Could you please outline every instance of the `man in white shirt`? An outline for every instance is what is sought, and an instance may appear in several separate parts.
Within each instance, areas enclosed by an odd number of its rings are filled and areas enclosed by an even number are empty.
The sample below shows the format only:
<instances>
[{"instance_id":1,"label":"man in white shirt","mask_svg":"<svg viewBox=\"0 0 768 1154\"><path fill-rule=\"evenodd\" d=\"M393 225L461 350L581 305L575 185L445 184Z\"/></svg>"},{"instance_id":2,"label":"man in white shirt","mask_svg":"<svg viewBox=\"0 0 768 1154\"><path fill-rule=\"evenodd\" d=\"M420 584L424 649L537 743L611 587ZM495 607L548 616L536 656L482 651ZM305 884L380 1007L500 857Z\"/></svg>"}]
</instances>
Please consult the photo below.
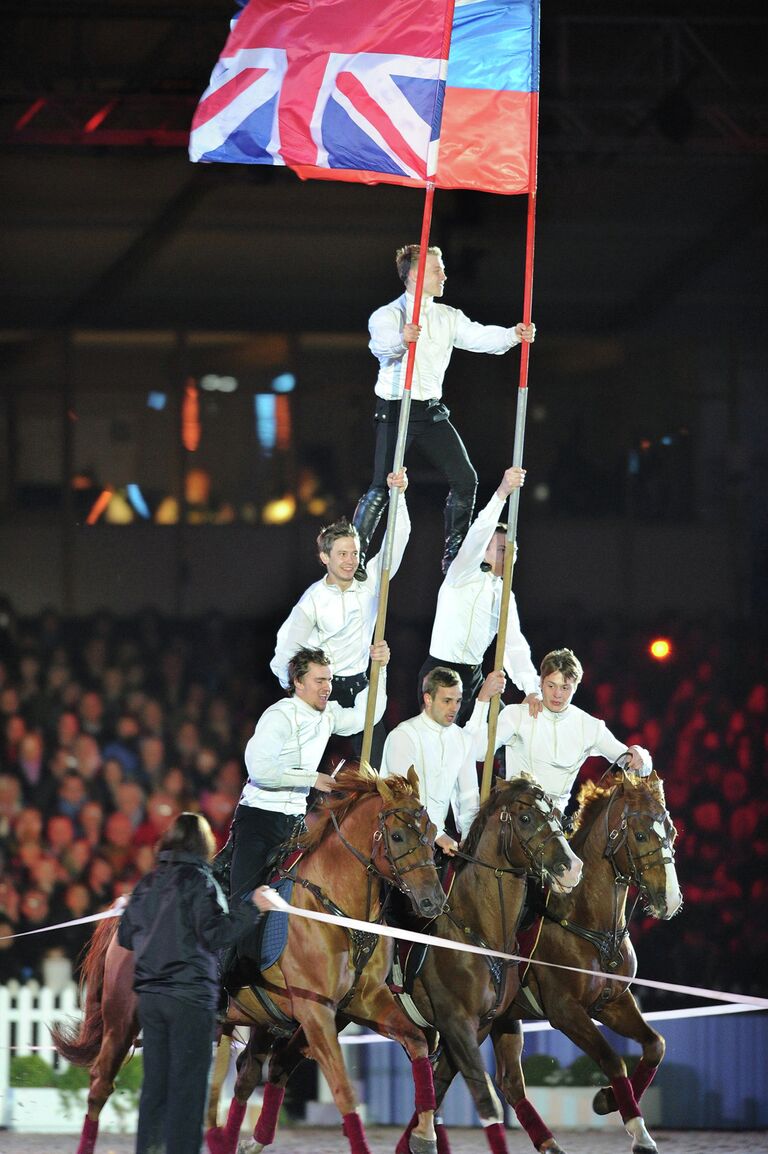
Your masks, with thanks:
<instances>
[{"instance_id":1,"label":"man in white shirt","mask_svg":"<svg viewBox=\"0 0 768 1154\"><path fill-rule=\"evenodd\" d=\"M359 692L351 709L330 700L332 677L329 659L321 649L298 650L289 664L290 686L287 697L269 707L261 716L245 749L245 762L248 778L236 808L232 827L233 849L230 878L230 889L233 901L254 889L272 849L288 838L303 820L310 788L329 793L333 786L332 776L317 771L330 734L350 735L363 728L367 702L368 687ZM386 707L386 669L382 668L378 686L375 717L379 721ZM389 660L389 646L383 641L370 647L370 656L385 666Z\"/></svg>"},{"instance_id":2,"label":"man in white shirt","mask_svg":"<svg viewBox=\"0 0 768 1154\"><path fill-rule=\"evenodd\" d=\"M565 813L579 770L589 756L600 755L611 763L628 751L631 755L628 768L642 776L647 776L652 771L652 759L648 751L639 746L626 746L607 729L603 721L593 717L572 704L572 698L583 676L582 665L571 650L565 648L549 652L541 663L541 691L544 706L534 717L525 703L507 706L499 713L496 746L506 745L506 779L521 776L532 778L544 789L560 812ZM488 707L486 701L503 687L503 674L497 670L487 678L465 732L486 732Z\"/></svg>"},{"instance_id":3,"label":"man in white shirt","mask_svg":"<svg viewBox=\"0 0 768 1154\"><path fill-rule=\"evenodd\" d=\"M333 669L331 700L352 709L357 695L368 683L369 648L375 627L382 563L382 553L371 559L368 566L370 580L363 582L356 578L359 556L359 544L356 530L345 518L322 529L317 539L319 559L327 571L325 576L307 589L278 631L275 653L269 667L285 689L290 689L289 661L300 648L323 649ZM402 560L411 526L405 499L408 480L404 469L397 474L389 473L387 484L400 490L392 553L391 574L396 573ZM376 767L380 764L384 738L383 725L374 730L371 759ZM359 754L361 743L359 739L353 747Z\"/></svg>"},{"instance_id":4,"label":"man in white shirt","mask_svg":"<svg viewBox=\"0 0 768 1154\"><path fill-rule=\"evenodd\" d=\"M368 547L387 500L385 479L393 464L409 344L417 341L406 449L415 441L428 461L447 478L450 488L445 508L445 551L442 570L446 571L469 527L478 479L462 441L449 419L451 413L441 401L443 380L454 347L476 352L502 354L522 341L533 342L536 326L519 323L512 328L474 323L459 310L436 302L443 294L446 276L440 248L429 247L427 253L419 325L412 322L420 246L411 244L396 252L397 271L406 288L402 297L375 311L369 319L370 348L380 365L375 390L377 401L374 417L376 432L374 472L371 484L355 510L354 520L360 539L360 565L363 570Z\"/></svg>"},{"instance_id":5,"label":"man in white shirt","mask_svg":"<svg viewBox=\"0 0 768 1154\"><path fill-rule=\"evenodd\" d=\"M387 736L381 775L407 774L410 765L415 768L420 784L420 794L431 820L437 827L436 844L450 857L460 846L445 828L449 804L452 808L455 823L461 837L465 837L479 808L479 794L476 763L483 755L483 735L460 729L455 724L462 698L462 681L452 669L436 667L425 676L423 688L423 709L419 716L401 723Z\"/></svg>"},{"instance_id":6,"label":"man in white shirt","mask_svg":"<svg viewBox=\"0 0 768 1154\"><path fill-rule=\"evenodd\" d=\"M462 727L470 715L483 682L482 664L486 651L498 633L502 590L502 577L506 547L507 526L499 522L504 504L513 489L521 488L525 479L525 469L511 466L506 470L496 491L472 524L440 587L428 656L419 673L418 688L419 695L424 677L435 666L446 666L455 670L463 682L464 693L457 724ZM539 677L532 662L530 648L522 633L514 594L510 593L504 651L504 669L529 703L540 701Z\"/></svg>"}]
</instances>

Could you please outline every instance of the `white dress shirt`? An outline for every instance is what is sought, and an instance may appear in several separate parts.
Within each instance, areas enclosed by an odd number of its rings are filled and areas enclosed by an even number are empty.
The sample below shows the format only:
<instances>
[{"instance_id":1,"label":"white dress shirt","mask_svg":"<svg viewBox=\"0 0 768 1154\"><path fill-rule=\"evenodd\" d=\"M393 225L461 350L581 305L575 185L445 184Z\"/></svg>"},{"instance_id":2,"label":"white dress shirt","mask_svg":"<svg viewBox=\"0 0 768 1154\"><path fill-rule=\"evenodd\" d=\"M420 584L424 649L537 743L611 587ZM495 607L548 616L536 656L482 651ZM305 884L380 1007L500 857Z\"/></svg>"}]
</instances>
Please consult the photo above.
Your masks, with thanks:
<instances>
[{"instance_id":1,"label":"white dress shirt","mask_svg":"<svg viewBox=\"0 0 768 1154\"><path fill-rule=\"evenodd\" d=\"M484 757L484 748L479 748L485 735L471 734L455 725L442 726L423 713L416 717L405 721L388 734L384 747L381 773L384 778L397 773L406 776L410 765L414 767L419 779L421 798L432 822L436 825L438 837L444 834L449 803L453 808L456 824L462 836L466 835L479 807L479 793L476 762Z\"/></svg>"},{"instance_id":2,"label":"white dress shirt","mask_svg":"<svg viewBox=\"0 0 768 1154\"><path fill-rule=\"evenodd\" d=\"M318 711L299 698L293 696L285 698L271 706L262 714L246 747L245 762L248 778L241 794L239 804L291 815L304 814L307 797L316 777L319 764L331 734L350 735L361 732L364 728L368 691L367 686L356 697L354 707L345 708L330 700L323 711ZM383 715L386 704L386 670L382 667L378 684L375 719L378 723Z\"/></svg>"},{"instance_id":3,"label":"white dress shirt","mask_svg":"<svg viewBox=\"0 0 768 1154\"><path fill-rule=\"evenodd\" d=\"M429 652L431 657L451 663L477 665L482 662L486 651L498 632L503 579L480 568L502 512L504 499L495 494L472 524L440 587ZM540 679L531 659L530 647L522 633L514 594L510 593L504 652L504 670L523 694L540 693Z\"/></svg>"},{"instance_id":4,"label":"white dress shirt","mask_svg":"<svg viewBox=\"0 0 768 1154\"><path fill-rule=\"evenodd\" d=\"M544 789L558 809L563 812L570 798L572 786L584 761L590 756L600 755L612 762L627 751L627 746L619 741L606 727L603 721L593 717L572 704L558 713L544 708L536 718L531 717L526 704L514 704L501 709L498 720L496 745L506 745L506 779L521 776L532 778ZM466 730L487 732L488 703L478 701L467 725Z\"/></svg>"},{"instance_id":5,"label":"white dress shirt","mask_svg":"<svg viewBox=\"0 0 768 1154\"><path fill-rule=\"evenodd\" d=\"M411 399L421 401L441 398L443 379L454 347L474 352L503 354L521 341L514 328L481 324L470 320L462 311L435 301L432 297L423 297L419 321L422 329L417 342ZM403 340L403 326L412 321L414 296L407 291L400 298L376 310L369 319L370 349L381 363L375 389L375 394L388 401L402 398L407 362L407 345Z\"/></svg>"},{"instance_id":6,"label":"white dress shirt","mask_svg":"<svg viewBox=\"0 0 768 1154\"><path fill-rule=\"evenodd\" d=\"M278 631L275 653L269 666L284 688L289 688L287 670L289 661L301 647L321 648L329 658L334 676L353 676L367 671L370 659L369 650L375 628L383 550L366 564L368 579L364 582L353 580L346 590L335 584L329 584L326 577L309 586ZM399 496L392 551L391 576L398 571L410 533L411 525L404 494Z\"/></svg>"}]
</instances>

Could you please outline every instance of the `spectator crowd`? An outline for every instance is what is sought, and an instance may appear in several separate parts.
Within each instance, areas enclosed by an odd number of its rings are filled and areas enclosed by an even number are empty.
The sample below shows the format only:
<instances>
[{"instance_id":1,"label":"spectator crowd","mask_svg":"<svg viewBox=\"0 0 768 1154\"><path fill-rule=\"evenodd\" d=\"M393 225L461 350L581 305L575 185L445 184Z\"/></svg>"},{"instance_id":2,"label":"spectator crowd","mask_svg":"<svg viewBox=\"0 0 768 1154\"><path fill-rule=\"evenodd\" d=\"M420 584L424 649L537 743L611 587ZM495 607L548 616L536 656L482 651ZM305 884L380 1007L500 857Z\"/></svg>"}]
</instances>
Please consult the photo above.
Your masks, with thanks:
<instances>
[{"instance_id":1,"label":"spectator crowd","mask_svg":"<svg viewBox=\"0 0 768 1154\"><path fill-rule=\"evenodd\" d=\"M75 920L104 909L153 867L155 843L181 810L202 811L223 846L244 779L243 750L261 710L282 694L267 665L275 629L212 615L193 621L168 620L151 610L129 620L102 612L87 620L66 620L49 608L33 619L18 619L9 603L0 604L0 980L41 978L44 958L63 954L75 965L93 927L84 924L13 939L10 935ZM762 963L768 949L768 798L765 787L768 758L768 673L763 639L733 623L666 623L674 652L664 665L649 659L646 634L622 620L585 620L575 613L560 622L524 622L536 655L556 645L570 645L587 670L577 704L603 719L622 740L651 749L678 832L677 865L685 902L682 914L666 925L639 916L631 928L642 977L747 993L767 993ZM387 728L412 714L412 684L426 648L412 626L399 630L395 621L390 631L394 665L414 671L391 678ZM583 774L601 773L605 763L588 762Z\"/></svg>"}]
</instances>

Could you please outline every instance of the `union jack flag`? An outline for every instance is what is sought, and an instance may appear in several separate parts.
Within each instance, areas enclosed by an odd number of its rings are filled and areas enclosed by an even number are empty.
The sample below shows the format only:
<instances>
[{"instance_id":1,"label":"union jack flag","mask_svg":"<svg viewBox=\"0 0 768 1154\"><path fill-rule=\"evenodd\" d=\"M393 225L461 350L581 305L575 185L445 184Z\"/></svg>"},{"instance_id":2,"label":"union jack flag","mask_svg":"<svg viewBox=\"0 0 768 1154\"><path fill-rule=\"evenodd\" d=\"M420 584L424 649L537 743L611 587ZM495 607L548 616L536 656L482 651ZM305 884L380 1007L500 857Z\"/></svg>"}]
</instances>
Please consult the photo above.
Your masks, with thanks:
<instances>
[{"instance_id":1,"label":"union jack flag","mask_svg":"<svg viewBox=\"0 0 768 1154\"><path fill-rule=\"evenodd\" d=\"M333 170L363 170L380 175L379 179L422 183L435 172L445 79L450 25L447 0L251 0L234 21L228 41L194 116L190 140L191 160L273 164Z\"/></svg>"}]
</instances>

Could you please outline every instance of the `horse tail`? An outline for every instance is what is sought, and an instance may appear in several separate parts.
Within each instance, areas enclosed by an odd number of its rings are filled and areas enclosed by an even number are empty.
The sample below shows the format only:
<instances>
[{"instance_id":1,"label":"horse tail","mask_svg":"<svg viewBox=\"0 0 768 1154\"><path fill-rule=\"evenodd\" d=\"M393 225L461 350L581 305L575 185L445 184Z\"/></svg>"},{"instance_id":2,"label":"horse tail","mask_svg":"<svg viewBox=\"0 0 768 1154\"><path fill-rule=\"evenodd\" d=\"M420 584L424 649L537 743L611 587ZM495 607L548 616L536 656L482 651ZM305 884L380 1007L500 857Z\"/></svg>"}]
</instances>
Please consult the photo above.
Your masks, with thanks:
<instances>
[{"instance_id":1,"label":"horse tail","mask_svg":"<svg viewBox=\"0 0 768 1154\"><path fill-rule=\"evenodd\" d=\"M80 979L80 992L86 996L84 1016L81 1021L55 1024L50 1031L54 1046L61 1056L76 1066L90 1066L99 1054L104 1030L102 1011L102 998L107 951L117 931L120 920L116 917L102 920L93 934L84 957Z\"/></svg>"}]
</instances>

